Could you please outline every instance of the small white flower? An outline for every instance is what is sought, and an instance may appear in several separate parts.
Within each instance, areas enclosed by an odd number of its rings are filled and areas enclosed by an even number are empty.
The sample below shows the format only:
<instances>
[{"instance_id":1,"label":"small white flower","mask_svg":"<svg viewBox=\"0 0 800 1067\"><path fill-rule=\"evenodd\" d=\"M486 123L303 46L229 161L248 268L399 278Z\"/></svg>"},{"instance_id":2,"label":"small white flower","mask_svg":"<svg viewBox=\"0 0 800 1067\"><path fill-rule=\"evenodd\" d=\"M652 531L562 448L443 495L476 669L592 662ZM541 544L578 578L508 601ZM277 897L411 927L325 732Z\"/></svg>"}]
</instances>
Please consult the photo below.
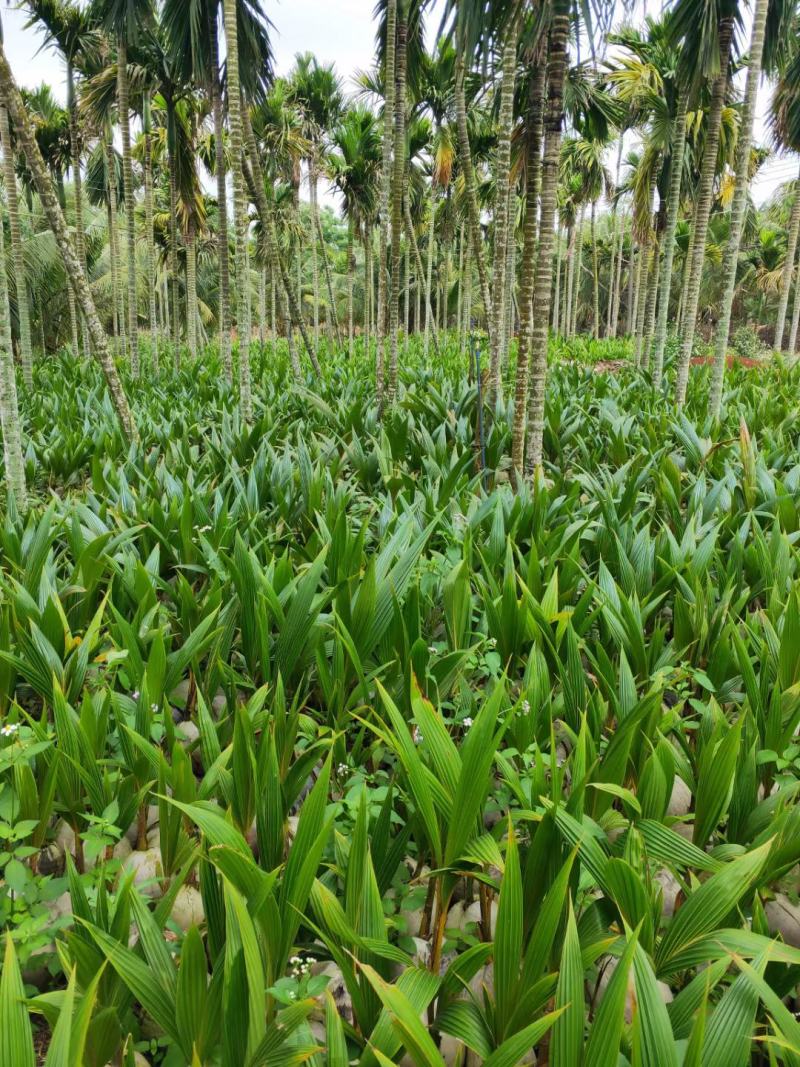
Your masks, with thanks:
<instances>
[{"instance_id":1,"label":"small white flower","mask_svg":"<svg viewBox=\"0 0 800 1067\"><path fill-rule=\"evenodd\" d=\"M438 651L437 650L435 646L431 645L432 646L428 646L428 651L430 654L434 654Z\"/></svg>"},{"instance_id":2,"label":"small white flower","mask_svg":"<svg viewBox=\"0 0 800 1067\"><path fill-rule=\"evenodd\" d=\"M158 704L154 702L155 703L151 703L150 709L154 714L158 712L159 708Z\"/></svg>"},{"instance_id":3,"label":"small white flower","mask_svg":"<svg viewBox=\"0 0 800 1067\"><path fill-rule=\"evenodd\" d=\"M497 639L493 637L489 637L487 641L487 645L492 648L496 647L497 643Z\"/></svg>"},{"instance_id":4,"label":"small white flower","mask_svg":"<svg viewBox=\"0 0 800 1067\"><path fill-rule=\"evenodd\" d=\"M530 703L526 698L522 703L522 710L524 714L528 714L530 711Z\"/></svg>"},{"instance_id":5,"label":"small white flower","mask_svg":"<svg viewBox=\"0 0 800 1067\"><path fill-rule=\"evenodd\" d=\"M419 745L423 740L423 736L418 726L414 726L412 737L415 744Z\"/></svg>"},{"instance_id":6,"label":"small white flower","mask_svg":"<svg viewBox=\"0 0 800 1067\"><path fill-rule=\"evenodd\" d=\"M19 730L19 723L10 723L4 725L0 731L3 736L8 737L14 736Z\"/></svg>"},{"instance_id":7,"label":"small white flower","mask_svg":"<svg viewBox=\"0 0 800 1067\"><path fill-rule=\"evenodd\" d=\"M289 991L288 995L290 999L295 1000L297 996L296 992L294 991Z\"/></svg>"},{"instance_id":8,"label":"small white flower","mask_svg":"<svg viewBox=\"0 0 800 1067\"><path fill-rule=\"evenodd\" d=\"M468 716L463 719L462 724L465 729L469 729L473 724L473 718Z\"/></svg>"},{"instance_id":9,"label":"small white flower","mask_svg":"<svg viewBox=\"0 0 800 1067\"><path fill-rule=\"evenodd\" d=\"M339 763L337 766L337 776L345 776L348 772L348 768L347 764L343 763Z\"/></svg>"},{"instance_id":10,"label":"small white flower","mask_svg":"<svg viewBox=\"0 0 800 1067\"><path fill-rule=\"evenodd\" d=\"M295 965L299 965L302 961L302 957L295 955L290 958L290 964Z\"/></svg>"},{"instance_id":11,"label":"small white flower","mask_svg":"<svg viewBox=\"0 0 800 1067\"><path fill-rule=\"evenodd\" d=\"M138 689L133 691L131 695L131 699L135 701L138 701L140 697L140 693Z\"/></svg>"},{"instance_id":12,"label":"small white flower","mask_svg":"<svg viewBox=\"0 0 800 1067\"><path fill-rule=\"evenodd\" d=\"M212 529L211 525L205 525L197 529L197 533L201 534L207 532Z\"/></svg>"}]
</instances>

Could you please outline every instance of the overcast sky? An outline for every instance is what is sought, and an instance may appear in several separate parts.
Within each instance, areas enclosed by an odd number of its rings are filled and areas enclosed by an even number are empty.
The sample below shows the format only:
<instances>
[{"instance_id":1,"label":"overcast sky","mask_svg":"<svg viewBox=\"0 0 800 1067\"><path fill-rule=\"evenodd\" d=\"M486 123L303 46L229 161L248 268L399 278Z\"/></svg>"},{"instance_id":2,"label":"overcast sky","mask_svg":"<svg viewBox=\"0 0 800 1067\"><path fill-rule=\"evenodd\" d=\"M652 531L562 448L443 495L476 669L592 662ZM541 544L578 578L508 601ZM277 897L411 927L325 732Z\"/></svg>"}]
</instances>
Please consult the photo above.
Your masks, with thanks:
<instances>
[{"instance_id":1,"label":"overcast sky","mask_svg":"<svg viewBox=\"0 0 800 1067\"><path fill-rule=\"evenodd\" d=\"M368 68L374 60L376 25L372 15L376 0L268 0L265 6L274 27L272 36L278 73L288 73L298 51L312 51L322 62L335 64L347 90L352 91L352 78L356 71ZM41 36L35 29L24 29L27 18L22 12L12 9L3 9L2 15L6 52L19 83L31 88L46 80L63 101L65 95L63 65L53 53L41 50ZM797 176L798 164L791 156L773 157L761 170L753 185L753 197L761 204L782 183ZM757 110L755 135L757 141L766 142L766 117L768 112L769 86L762 83ZM429 42L438 27L443 0L437 0L433 14L428 17ZM661 0L643 0L655 13L661 6Z\"/></svg>"}]
</instances>

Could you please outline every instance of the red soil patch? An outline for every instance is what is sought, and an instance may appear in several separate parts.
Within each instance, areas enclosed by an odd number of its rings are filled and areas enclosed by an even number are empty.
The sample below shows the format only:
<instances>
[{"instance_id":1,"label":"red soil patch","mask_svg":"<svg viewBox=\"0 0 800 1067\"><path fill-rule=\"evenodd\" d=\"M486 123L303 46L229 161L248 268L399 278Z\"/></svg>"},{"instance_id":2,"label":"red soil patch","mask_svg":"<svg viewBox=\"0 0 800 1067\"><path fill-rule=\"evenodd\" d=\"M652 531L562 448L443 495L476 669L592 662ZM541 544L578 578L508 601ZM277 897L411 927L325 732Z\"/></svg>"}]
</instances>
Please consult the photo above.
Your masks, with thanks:
<instances>
[{"instance_id":1,"label":"red soil patch","mask_svg":"<svg viewBox=\"0 0 800 1067\"><path fill-rule=\"evenodd\" d=\"M765 365L763 360L746 357L738 356L728 353L726 357L726 365L729 370L736 364L749 369ZM691 360L691 365L711 365L713 362L713 357L709 356L693 357Z\"/></svg>"}]
</instances>

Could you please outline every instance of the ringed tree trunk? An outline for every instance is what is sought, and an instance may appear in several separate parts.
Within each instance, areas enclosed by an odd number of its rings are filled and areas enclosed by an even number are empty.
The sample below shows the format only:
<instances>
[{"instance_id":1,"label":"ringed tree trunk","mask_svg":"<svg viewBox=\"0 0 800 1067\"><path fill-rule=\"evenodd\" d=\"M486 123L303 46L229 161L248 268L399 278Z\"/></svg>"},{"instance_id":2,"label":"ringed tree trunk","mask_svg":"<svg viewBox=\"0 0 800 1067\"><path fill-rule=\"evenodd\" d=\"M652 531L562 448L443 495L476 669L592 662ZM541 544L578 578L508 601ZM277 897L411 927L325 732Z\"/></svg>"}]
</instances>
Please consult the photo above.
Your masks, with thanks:
<instances>
[{"instance_id":1,"label":"ringed tree trunk","mask_svg":"<svg viewBox=\"0 0 800 1067\"><path fill-rule=\"evenodd\" d=\"M125 322L124 295L121 285L118 234L117 194L116 171L112 138L110 130L105 145L108 188L109 225L110 229L109 240L109 253L111 266L112 288L114 303L114 319L116 326L118 341L118 351L124 356L127 350L127 331Z\"/></svg>"},{"instance_id":2,"label":"ringed tree trunk","mask_svg":"<svg viewBox=\"0 0 800 1067\"><path fill-rule=\"evenodd\" d=\"M540 48L534 58L534 72L530 84L526 120L529 130L526 152L526 173L525 212L523 222L523 258L520 285L520 331L515 386L515 394L512 433L512 472L517 484L524 465L525 425L528 391L533 299L536 270L536 252L542 157L541 153L544 117L544 97L546 65Z\"/></svg>"},{"instance_id":3,"label":"ringed tree trunk","mask_svg":"<svg viewBox=\"0 0 800 1067\"><path fill-rule=\"evenodd\" d=\"M178 265L177 196L175 125L174 104L168 108L168 172L170 207L170 237L169 258L172 335L174 367L177 371L180 367L180 338L178 288Z\"/></svg>"},{"instance_id":4,"label":"ringed tree trunk","mask_svg":"<svg viewBox=\"0 0 800 1067\"><path fill-rule=\"evenodd\" d=\"M737 266L749 186L749 165L756 100L761 73L764 41L769 0L756 0L750 46L746 84L736 151L736 171L734 196L731 209L729 233L723 261L724 288L717 330L709 399L709 413L715 421L720 414L730 323L736 283Z\"/></svg>"},{"instance_id":5,"label":"ringed tree trunk","mask_svg":"<svg viewBox=\"0 0 800 1067\"><path fill-rule=\"evenodd\" d=\"M87 269L85 250L85 238L83 212L82 183L78 118L78 108L75 87L73 62L67 61L67 99L70 151L70 166L73 177L73 190L75 210L75 228L76 250L80 262L85 272ZM84 320L82 324L83 344L85 353L89 356L89 340Z\"/></svg>"},{"instance_id":6,"label":"ringed tree trunk","mask_svg":"<svg viewBox=\"0 0 800 1067\"><path fill-rule=\"evenodd\" d=\"M197 299L196 276L196 256L195 223L191 213L187 224L186 243L186 292L187 340L190 356L193 362L197 357Z\"/></svg>"},{"instance_id":7,"label":"ringed tree trunk","mask_svg":"<svg viewBox=\"0 0 800 1067\"><path fill-rule=\"evenodd\" d=\"M626 219L624 211L621 222L621 231L619 237L619 246L616 265L616 272L611 323L610 336L615 337L617 336L619 324L619 315L621 296L622 274L624 254L624 241L626 225Z\"/></svg>"},{"instance_id":8,"label":"ringed tree trunk","mask_svg":"<svg viewBox=\"0 0 800 1067\"><path fill-rule=\"evenodd\" d=\"M798 179L789 225L786 256L783 267L781 279L781 287L775 329L774 348L779 351L783 351L783 341L785 329L785 323L794 269L795 258L800 232L800 179Z\"/></svg>"},{"instance_id":9,"label":"ringed tree trunk","mask_svg":"<svg viewBox=\"0 0 800 1067\"><path fill-rule=\"evenodd\" d=\"M790 330L788 343L786 351L792 355L795 351L798 328L800 324L800 284L795 280L792 318L790 326ZM800 278L800 264L796 264L795 274L796 278Z\"/></svg>"},{"instance_id":10,"label":"ringed tree trunk","mask_svg":"<svg viewBox=\"0 0 800 1067\"><path fill-rule=\"evenodd\" d=\"M431 328L431 304L432 282L433 254L435 235L435 218L436 200L435 195L436 185L433 181L431 187L430 212L428 230L428 241L426 263L425 286L425 325L423 349L423 354L426 361L428 356Z\"/></svg>"},{"instance_id":11,"label":"ringed tree trunk","mask_svg":"<svg viewBox=\"0 0 800 1067\"><path fill-rule=\"evenodd\" d=\"M473 255L476 264L488 331L491 327L492 306L487 272L484 259L475 175L468 135L465 89L465 61L462 49L458 47L455 71L455 105L457 129L458 154L464 180L464 193L467 209L470 237Z\"/></svg>"},{"instance_id":12,"label":"ringed tree trunk","mask_svg":"<svg viewBox=\"0 0 800 1067\"><path fill-rule=\"evenodd\" d=\"M544 146L541 177L539 244L536 267L531 328L531 373L527 416L530 438L525 471L537 480L542 467L548 331L552 282L554 227L563 108L563 94L567 63L570 15L570 0L554 0L551 18L547 75L547 97Z\"/></svg>"},{"instance_id":13,"label":"ringed tree trunk","mask_svg":"<svg viewBox=\"0 0 800 1067\"><path fill-rule=\"evenodd\" d=\"M7 109L29 168L38 194L82 312L88 324L94 348L94 354L104 373L111 397L124 432L131 441L136 439L136 429L124 390L108 346L106 335L97 313L86 276L79 261L51 178L41 155L27 111L15 83L3 46L0 41L0 101Z\"/></svg>"},{"instance_id":14,"label":"ringed tree trunk","mask_svg":"<svg viewBox=\"0 0 800 1067\"><path fill-rule=\"evenodd\" d=\"M562 245L560 224L556 216L556 246L557 250L556 257L555 290L552 313L552 322L553 332L557 335L559 332L559 316L561 289L562 259Z\"/></svg>"},{"instance_id":15,"label":"ringed tree trunk","mask_svg":"<svg viewBox=\"0 0 800 1067\"><path fill-rule=\"evenodd\" d=\"M610 287L608 300L606 328L607 335L611 337L615 336L615 330L613 326L613 311L616 288L616 265L617 251L622 256L622 249L621 242L618 250L619 224L619 215L616 197L611 207L612 219L612 241L610 275ZM620 131L615 174L615 190L619 190L622 157L624 142L624 135Z\"/></svg>"},{"instance_id":16,"label":"ringed tree trunk","mask_svg":"<svg viewBox=\"0 0 800 1067\"><path fill-rule=\"evenodd\" d=\"M405 165L406 52L407 27L405 6L406 0L398 0L395 66L396 83L395 90L395 122L394 129L391 221L391 288L389 308L389 363L386 390L386 399L391 408L397 396L399 312L401 279L401 266Z\"/></svg>"},{"instance_id":17,"label":"ringed tree trunk","mask_svg":"<svg viewBox=\"0 0 800 1067\"><path fill-rule=\"evenodd\" d=\"M494 408L500 389L500 371L505 359L504 345L507 308L507 247L509 240L509 206L511 179L511 139L514 114L514 95L516 68L519 3L510 18L502 53L502 77L499 107L495 178L494 247L492 290L492 310L493 318L490 342L489 405Z\"/></svg>"},{"instance_id":18,"label":"ringed tree trunk","mask_svg":"<svg viewBox=\"0 0 800 1067\"><path fill-rule=\"evenodd\" d=\"M353 309L353 300L356 263L353 244L353 224L351 219L348 223L347 264L347 298L348 356L352 361L353 355L354 332Z\"/></svg>"},{"instance_id":19,"label":"ringed tree trunk","mask_svg":"<svg viewBox=\"0 0 800 1067\"><path fill-rule=\"evenodd\" d=\"M242 108L238 51L237 0L223 0L224 25L227 49L228 111L233 183L234 260L237 298L237 324L239 339L239 379L241 412L246 423L252 418L252 406L249 353L250 329L247 288L248 282L245 244L248 238L247 215L243 169L243 153Z\"/></svg>"},{"instance_id":20,"label":"ringed tree trunk","mask_svg":"<svg viewBox=\"0 0 800 1067\"><path fill-rule=\"evenodd\" d=\"M209 50L210 66L209 77L215 141L215 173L217 189L218 218L217 243L219 278L219 327L220 347L225 378L232 385L233 377L231 346L230 271L229 260L228 211L227 200L223 105L219 71L219 36L217 20L217 4L209 5Z\"/></svg>"},{"instance_id":21,"label":"ringed tree trunk","mask_svg":"<svg viewBox=\"0 0 800 1067\"><path fill-rule=\"evenodd\" d=\"M127 42L123 33L118 39L118 76L117 85L119 120L121 129L123 168L123 184L126 219L127 258L128 327L131 367L132 373L138 378L139 370L137 296L137 281L136 276L134 198L129 109L129 91L127 61Z\"/></svg>"},{"instance_id":22,"label":"ringed tree trunk","mask_svg":"<svg viewBox=\"0 0 800 1067\"><path fill-rule=\"evenodd\" d=\"M0 107L0 141L2 139L4 176L11 245L11 256L17 301L20 341L20 352L24 383L28 388L32 388L32 349L29 299L25 268L20 224L18 192L8 117L8 113L5 107Z\"/></svg>"},{"instance_id":23,"label":"ringed tree trunk","mask_svg":"<svg viewBox=\"0 0 800 1067\"><path fill-rule=\"evenodd\" d=\"M727 86L731 44L734 26L733 17L725 16L719 23L719 39L720 69L713 83L710 109L698 193L694 213L694 223L682 331L683 335L676 376L675 395L676 405L680 408L685 404L691 354L693 345L705 254L705 248L709 219L711 210L722 114Z\"/></svg>"},{"instance_id":24,"label":"ringed tree trunk","mask_svg":"<svg viewBox=\"0 0 800 1067\"><path fill-rule=\"evenodd\" d=\"M567 270L565 300L563 315L563 326L562 333L568 339L571 332L571 321L573 298L573 292L575 281L575 246L577 238L577 229L574 221L569 230L567 246Z\"/></svg>"},{"instance_id":25,"label":"ringed tree trunk","mask_svg":"<svg viewBox=\"0 0 800 1067\"><path fill-rule=\"evenodd\" d=\"M312 154L308 161L310 206L311 210L311 235L310 239L312 270L312 283L314 306L313 320L314 330L314 340L315 352L319 357L320 329L319 311L320 299L319 270L317 248L317 180L315 159Z\"/></svg>"},{"instance_id":26,"label":"ringed tree trunk","mask_svg":"<svg viewBox=\"0 0 800 1067\"><path fill-rule=\"evenodd\" d=\"M27 511L28 504L21 436L11 334L9 300L2 220L0 218L0 427L3 437L4 463L7 493L20 513ZM8 142L4 131L4 155L8 150Z\"/></svg>"},{"instance_id":27,"label":"ringed tree trunk","mask_svg":"<svg viewBox=\"0 0 800 1067\"><path fill-rule=\"evenodd\" d=\"M384 351L387 325L388 233L392 175L392 157L395 115L395 85L397 18L398 0L388 0L387 7L384 85L384 120L379 221L379 257L376 330L376 395L379 412L382 407L385 384Z\"/></svg>"},{"instance_id":28,"label":"ringed tree trunk","mask_svg":"<svg viewBox=\"0 0 800 1067\"><path fill-rule=\"evenodd\" d=\"M364 241L364 309L363 313L364 337L364 347L365 353L369 359L371 347L372 292L373 288L372 267L372 231L368 222L365 226Z\"/></svg>"},{"instance_id":29,"label":"ringed tree trunk","mask_svg":"<svg viewBox=\"0 0 800 1067\"><path fill-rule=\"evenodd\" d=\"M652 377L653 384L657 389L661 385L672 282L675 245L675 236L678 220L686 135L686 118L688 106L688 91L682 88L678 97L672 146L666 222L663 240L663 254L659 282L659 302L653 354Z\"/></svg>"},{"instance_id":30,"label":"ringed tree trunk","mask_svg":"<svg viewBox=\"0 0 800 1067\"><path fill-rule=\"evenodd\" d=\"M593 301L593 335L595 339L599 339L600 333L599 279L598 258L596 227L596 201L592 200L590 214L590 236L592 245Z\"/></svg>"},{"instance_id":31,"label":"ringed tree trunk","mask_svg":"<svg viewBox=\"0 0 800 1067\"><path fill-rule=\"evenodd\" d=\"M461 345L463 340L462 333L463 282L464 256L464 229L462 223L459 229L458 240L459 255L458 260L457 302L456 317L456 327L458 344ZM417 312L416 327L419 328L419 285L417 291Z\"/></svg>"},{"instance_id":32,"label":"ringed tree trunk","mask_svg":"<svg viewBox=\"0 0 800 1067\"><path fill-rule=\"evenodd\" d=\"M159 369L158 330L156 307L156 278L154 222L152 151L151 105L149 93L145 93L143 108L145 216L147 251L149 307L149 318L152 354L152 371L157 374Z\"/></svg>"}]
</instances>

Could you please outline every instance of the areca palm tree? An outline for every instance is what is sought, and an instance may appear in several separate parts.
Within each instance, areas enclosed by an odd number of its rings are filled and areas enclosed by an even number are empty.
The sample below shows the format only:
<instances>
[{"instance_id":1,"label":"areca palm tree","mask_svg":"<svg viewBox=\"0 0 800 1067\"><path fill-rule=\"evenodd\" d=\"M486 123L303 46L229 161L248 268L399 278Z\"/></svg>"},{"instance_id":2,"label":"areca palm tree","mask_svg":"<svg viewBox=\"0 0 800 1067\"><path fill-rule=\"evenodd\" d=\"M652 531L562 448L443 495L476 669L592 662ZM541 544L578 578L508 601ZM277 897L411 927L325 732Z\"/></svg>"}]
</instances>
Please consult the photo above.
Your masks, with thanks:
<instances>
[{"instance_id":1,"label":"areca palm tree","mask_svg":"<svg viewBox=\"0 0 800 1067\"><path fill-rule=\"evenodd\" d=\"M59 248L67 273L71 278L75 293L90 330L95 355L104 373L111 397L124 431L131 440L136 438L136 429L124 390L107 344L106 335L98 317L86 275L75 250L57 194L38 146L34 131L15 81L3 47L0 42L0 102L8 111L38 194Z\"/></svg>"},{"instance_id":2,"label":"areca palm tree","mask_svg":"<svg viewBox=\"0 0 800 1067\"><path fill-rule=\"evenodd\" d=\"M674 41L681 42L686 79L708 78L711 85L711 96L700 177L694 209L692 234L683 317L681 347L678 359L674 399L680 408L685 403L689 366L693 346L709 219L711 213L722 112L727 91L732 47L735 28L740 17L739 0L678 0L673 12L672 33Z\"/></svg>"},{"instance_id":3,"label":"areca palm tree","mask_svg":"<svg viewBox=\"0 0 800 1067\"><path fill-rule=\"evenodd\" d=\"M800 152L800 49L795 45L798 37L794 34L789 36L793 45L782 66L771 104L771 121L776 147L790 149L795 152ZM787 350L784 342L786 317L790 292L795 271L795 261L800 231L800 179L793 198L793 207L789 223L787 247L781 279L780 295L777 309L774 346L778 350Z\"/></svg>"},{"instance_id":4,"label":"areca palm tree","mask_svg":"<svg viewBox=\"0 0 800 1067\"><path fill-rule=\"evenodd\" d=\"M315 347L319 346L319 317L320 297L318 247L322 258L331 297L331 286L327 256L321 230L318 200L319 171L322 165L326 138L341 116L343 103L340 81L332 65L321 65L311 53L297 55L290 81L291 95L299 107L303 119L305 135L310 149L307 159L312 230L310 246L311 252L314 305L314 329ZM330 312L335 317L332 296Z\"/></svg>"},{"instance_id":5,"label":"areca palm tree","mask_svg":"<svg viewBox=\"0 0 800 1067\"><path fill-rule=\"evenodd\" d=\"M567 0L552 0L548 30L548 57L547 66L548 94L544 125L544 138L539 213L539 243L534 284L533 305L529 335L523 342L530 345L530 383L517 381L515 393L517 397L528 395L527 419L530 436L525 464L528 474L536 477L542 465L548 330L549 326L554 243L554 228L559 158L563 117L563 92L568 60L568 50L570 6ZM529 204L525 210L536 210L536 204Z\"/></svg>"},{"instance_id":6,"label":"areca palm tree","mask_svg":"<svg viewBox=\"0 0 800 1067\"><path fill-rule=\"evenodd\" d=\"M138 326L138 309L135 246L134 188L130 115L130 90L128 66L128 47L137 42L144 27L149 26L153 18L152 0L95 0L98 18L115 39L117 47L117 89L118 119L121 131L127 255L128 335L131 366L135 376L139 373Z\"/></svg>"},{"instance_id":7,"label":"areca palm tree","mask_svg":"<svg viewBox=\"0 0 800 1067\"><path fill-rule=\"evenodd\" d=\"M20 511L27 511L27 494L21 440L20 425L10 323L10 312L2 219L0 219L0 428L3 438L5 476L8 496Z\"/></svg>"},{"instance_id":8,"label":"areca palm tree","mask_svg":"<svg viewBox=\"0 0 800 1067\"><path fill-rule=\"evenodd\" d=\"M769 0L756 0L754 11L745 92L737 144L735 190L730 215L730 229L723 262L724 287L717 330L709 400L709 413L713 419L719 418L722 396L722 389L737 271L737 267L750 179L751 145L756 99L762 66Z\"/></svg>"},{"instance_id":9,"label":"areca palm tree","mask_svg":"<svg viewBox=\"0 0 800 1067\"><path fill-rule=\"evenodd\" d=\"M347 110L332 136L334 149L329 158L329 165L334 184L343 199L344 211L348 224L347 270L348 276L348 350L352 358L354 329L353 314L353 296L355 267L354 240L360 240L366 251L372 232L378 201L381 148L380 134L375 115L363 106ZM366 306L366 288L365 284L365 310Z\"/></svg>"},{"instance_id":10,"label":"areca palm tree","mask_svg":"<svg viewBox=\"0 0 800 1067\"><path fill-rule=\"evenodd\" d=\"M100 31L92 9L80 6L72 0L25 0L31 15L28 25L43 29L45 34L45 44L59 51L63 57L66 69L67 109L69 121L70 160L75 208L76 247L81 264L86 267L85 238L83 211L81 162L82 141L78 107L77 74L85 69L86 65L97 61L102 44Z\"/></svg>"},{"instance_id":11,"label":"areca palm tree","mask_svg":"<svg viewBox=\"0 0 800 1067\"><path fill-rule=\"evenodd\" d=\"M32 387L32 351L29 298L21 236L16 169L7 110L0 105L0 138L3 154L3 171L9 224L9 228L20 337L20 352L23 375L26 386Z\"/></svg>"}]
</instances>

